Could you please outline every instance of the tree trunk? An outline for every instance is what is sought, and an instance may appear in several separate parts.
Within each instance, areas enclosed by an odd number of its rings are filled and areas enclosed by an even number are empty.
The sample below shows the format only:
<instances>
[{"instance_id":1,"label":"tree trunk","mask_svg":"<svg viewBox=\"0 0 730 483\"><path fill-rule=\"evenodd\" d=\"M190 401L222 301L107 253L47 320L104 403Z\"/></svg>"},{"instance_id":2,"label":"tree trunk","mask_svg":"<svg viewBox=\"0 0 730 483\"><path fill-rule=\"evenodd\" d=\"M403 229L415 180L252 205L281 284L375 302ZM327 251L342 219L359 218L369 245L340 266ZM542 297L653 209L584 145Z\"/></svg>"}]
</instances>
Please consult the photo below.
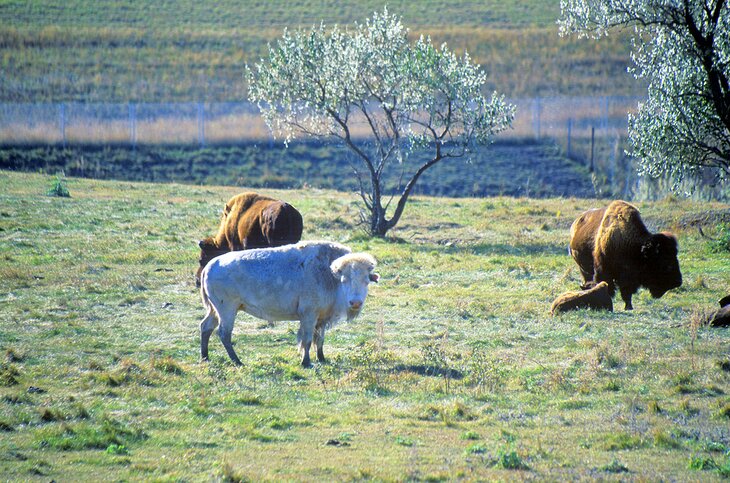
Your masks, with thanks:
<instances>
[{"instance_id":1,"label":"tree trunk","mask_svg":"<svg viewBox=\"0 0 730 483\"><path fill-rule=\"evenodd\" d=\"M390 227L388 221L385 216L385 210L379 203L374 203L371 211L370 234L381 238L385 236Z\"/></svg>"}]
</instances>

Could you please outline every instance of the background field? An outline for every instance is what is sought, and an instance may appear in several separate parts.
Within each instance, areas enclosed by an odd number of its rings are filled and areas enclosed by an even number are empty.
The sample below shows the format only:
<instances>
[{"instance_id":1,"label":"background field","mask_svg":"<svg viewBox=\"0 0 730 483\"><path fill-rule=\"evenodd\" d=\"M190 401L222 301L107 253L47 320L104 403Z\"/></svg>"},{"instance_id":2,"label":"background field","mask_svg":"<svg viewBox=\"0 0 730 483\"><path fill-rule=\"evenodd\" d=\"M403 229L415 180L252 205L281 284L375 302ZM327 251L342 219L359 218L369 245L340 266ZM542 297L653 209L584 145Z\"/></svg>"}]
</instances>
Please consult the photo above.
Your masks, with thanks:
<instances>
[{"instance_id":1,"label":"background field","mask_svg":"<svg viewBox=\"0 0 730 483\"><path fill-rule=\"evenodd\" d=\"M536 200L498 197L485 199L415 198L390 239L369 240L353 225L358 209L353 195L323 190L265 191L290 201L304 214L305 238L338 240L377 256L382 282L373 287L361 318L331 331L325 349L331 363L300 370L294 345L296 324L281 323L273 327L240 314L233 338L245 367L234 369L217 340L211 341L211 364L198 364L198 323L204 314L192 279L197 257L195 240L214 231L223 202L240 189L231 188L68 179L71 199L44 196L54 177L4 171L0 173L0 276L6 289L0 295L0 474L10 480L110 479L179 480L426 480L545 479L718 480L730 474L730 358L727 329L710 329L697 322L730 287L730 253L698 234L697 223L711 236L719 237L718 222L730 223L730 205L666 200L638 205L650 229L673 229L678 234L684 286L655 301L641 290L631 312L602 313L578 312L557 318L549 317L549 304L558 294L578 287L578 271L566 253L569 225L577 214L604 201L567 198Z\"/></svg>"},{"instance_id":2,"label":"background field","mask_svg":"<svg viewBox=\"0 0 730 483\"><path fill-rule=\"evenodd\" d=\"M555 22L559 14L559 1L477 2L468 0L408 2L311 0L300 2L223 0L217 2L183 1L32 1L0 1L0 70L4 79L0 86L0 102L56 102L65 101L104 102L237 101L245 99L244 66L264 56L267 44L280 37L284 28L306 28L319 23L347 25L364 21L387 4L390 11L402 15L413 36L430 35L437 46L446 41L457 53L466 50L489 74L489 89L495 88L509 97L530 97L540 95L643 95L643 88L625 70L630 64L628 39L622 31L600 42L559 39Z\"/></svg>"}]
</instances>

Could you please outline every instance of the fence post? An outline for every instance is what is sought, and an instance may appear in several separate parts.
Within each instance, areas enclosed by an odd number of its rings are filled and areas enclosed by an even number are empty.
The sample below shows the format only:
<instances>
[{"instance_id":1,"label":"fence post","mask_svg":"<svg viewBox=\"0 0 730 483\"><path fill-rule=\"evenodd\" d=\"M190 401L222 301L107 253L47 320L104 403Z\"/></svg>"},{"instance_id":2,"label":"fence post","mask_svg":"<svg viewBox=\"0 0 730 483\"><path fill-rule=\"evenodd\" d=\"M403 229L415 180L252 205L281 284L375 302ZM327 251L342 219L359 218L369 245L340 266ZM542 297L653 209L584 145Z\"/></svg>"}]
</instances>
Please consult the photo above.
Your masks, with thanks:
<instances>
[{"instance_id":1,"label":"fence post","mask_svg":"<svg viewBox=\"0 0 730 483\"><path fill-rule=\"evenodd\" d=\"M572 118L568 118L567 129L567 157L570 158L571 156L571 144L572 122Z\"/></svg>"},{"instance_id":2,"label":"fence post","mask_svg":"<svg viewBox=\"0 0 730 483\"><path fill-rule=\"evenodd\" d=\"M199 144L201 148L205 146L205 142L204 111L204 105L201 101L197 106L198 110L197 109L198 117L198 136Z\"/></svg>"},{"instance_id":3,"label":"fence post","mask_svg":"<svg viewBox=\"0 0 730 483\"><path fill-rule=\"evenodd\" d=\"M540 103L540 97L536 97L534 103L534 114L533 112L535 123L534 127L535 133L535 138L539 140L540 138L540 132L541 128L540 123L540 112L541 108Z\"/></svg>"},{"instance_id":4,"label":"fence post","mask_svg":"<svg viewBox=\"0 0 730 483\"><path fill-rule=\"evenodd\" d=\"M136 104L130 102L128 105L129 130L130 142L131 142L133 151L136 150L137 144L136 118Z\"/></svg>"},{"instance_id":5,"label":"fence post","mask_svg":"<svg viewBox=\"0 0 730 483\"><path fill-rule=\"evenodd\" d=\"M592 173L594 172L594 155L595 133L595 128L593 125L591 128L591 138L590 159L589 172Z\"/></svg>"},{"instance_id":6,"label":"fence post","mask_svg":"<svg viewBox=\"0 0 730 483\"><path fill-rule=\"evenodd\" d=\"M59 107L60 129L61 138L63 147L66 148L66 122L65 103L61 103Z\"/></svg>"}]
</instances>

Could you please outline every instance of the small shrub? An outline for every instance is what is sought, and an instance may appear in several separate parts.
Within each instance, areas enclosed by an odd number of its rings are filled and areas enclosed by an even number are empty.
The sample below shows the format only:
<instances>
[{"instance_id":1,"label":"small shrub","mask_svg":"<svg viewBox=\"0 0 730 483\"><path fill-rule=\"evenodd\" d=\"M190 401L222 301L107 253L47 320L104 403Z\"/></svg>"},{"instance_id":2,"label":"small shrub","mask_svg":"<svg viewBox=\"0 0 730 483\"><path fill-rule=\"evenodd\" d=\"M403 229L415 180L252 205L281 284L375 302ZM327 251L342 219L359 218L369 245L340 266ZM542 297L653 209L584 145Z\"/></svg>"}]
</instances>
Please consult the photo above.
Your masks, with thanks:
<instances>
[{"instance_id":1,"label":"small shrub","mask_svg":"<svg viewBox=\"0 0 730 483\"><path fill-rule=\"evenodd\" d=\"M397 436L395 439L395 443L402 446L411 447L415 445L415 441L411 438L403 436Z\"/></svg>"},{"instance_id":2,"label":"small shrub","mask_svg":"<svg viewBox=\"0 0 730 483\"><path fill-rule=\"evenodd\" d=\"M507 372L504 366L504 361L490 356L485 351L475 351L471 356L469 360L468 371L468 381L475 386L478 392L482 393L486 391L493 393L498 391L503 387Z\"/></svg>"},{"instance_id":3,"label":"small shrub","mask_svg":"<svg viewBox=\"0 0 730 483\"><path fill-rule=\"evenodd\" d=\"M108 454L119 455L127 455L130 453L129 452L126 446L122 444L111 444L106 448L105 452Z\"/></svg>"},{"instance_id":4,"label":"small shrub","mask_svg":"<svg viewBox=\"0 0 730 483\"><path fill-rule=\"evenodd\" d=\"M730 223L721 223L718 227L718 234L716 238L710 242L710 247L711 251L717 253L730 252Z\"/></svg>"},{"instance_id":5,"label":"small shrub","mask_svg":"<svg viewBox=\"0 0 730 483\"><path fill-rule=\"evenodd\" d=\"M486 446L480 443L475 443L468 446L467 445L466 451L465 449L466 454L483 454L487 452L487 450Z\"/></svg>"},{"instance_id":6,"label":"small shrub","mask_svg":"<svg viewBox=\"0 0 730 483\"><path fill-rule=\"evenodd\" d=\"M529 467L515 450L509 449L502 449L497 452L497 457L495 466L499 468L513 470L527 470Z\"/></svg>"},{"instance_id":7,"label":"small shrub","mask_svg":"<svg viewBox=\"0 0 730 483\"><path fill-rule=\"evenodd\" d=\"M49 196L61 197L70 198L70 193L66 185L65 179L62 178L59 174L51 185L49 189L46 193Z\"/></svg>"}]
</instances>

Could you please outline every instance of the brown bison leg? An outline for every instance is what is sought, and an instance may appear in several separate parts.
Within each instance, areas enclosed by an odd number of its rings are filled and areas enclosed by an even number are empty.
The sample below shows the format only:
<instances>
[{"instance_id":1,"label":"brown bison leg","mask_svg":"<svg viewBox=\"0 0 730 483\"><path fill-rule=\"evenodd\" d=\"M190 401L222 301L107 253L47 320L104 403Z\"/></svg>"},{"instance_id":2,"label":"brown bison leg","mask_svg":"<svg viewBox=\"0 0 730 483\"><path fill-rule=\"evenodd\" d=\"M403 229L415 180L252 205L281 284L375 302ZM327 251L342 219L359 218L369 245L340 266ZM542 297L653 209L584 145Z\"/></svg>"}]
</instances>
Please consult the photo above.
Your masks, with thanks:
<instances>
[{"instance_id":1,"label":"brown bison leg","mask_svg":"<svg viewBox=\"0 0 730 483\"><path fill-rule=\"evenodd\" d=\"M200 349L201 353L201 361L208 361L208 348L210 336L218 325L213 309L210 307L206 316L200 323L201 341L201 345Z\"/></svg>"},{"instance_id":2,"label":"brown bison leg","mask_svg":"<svg viewBox=\"0 0 730 483\"><path fill-rule=\"evenodd\" d=\"M634 292L635 294L636 288L629 286L621 286L620 289L621 297L625 304L625 310L633 310L632 301L632 296Z\"/></svg>"}]
</instances>

